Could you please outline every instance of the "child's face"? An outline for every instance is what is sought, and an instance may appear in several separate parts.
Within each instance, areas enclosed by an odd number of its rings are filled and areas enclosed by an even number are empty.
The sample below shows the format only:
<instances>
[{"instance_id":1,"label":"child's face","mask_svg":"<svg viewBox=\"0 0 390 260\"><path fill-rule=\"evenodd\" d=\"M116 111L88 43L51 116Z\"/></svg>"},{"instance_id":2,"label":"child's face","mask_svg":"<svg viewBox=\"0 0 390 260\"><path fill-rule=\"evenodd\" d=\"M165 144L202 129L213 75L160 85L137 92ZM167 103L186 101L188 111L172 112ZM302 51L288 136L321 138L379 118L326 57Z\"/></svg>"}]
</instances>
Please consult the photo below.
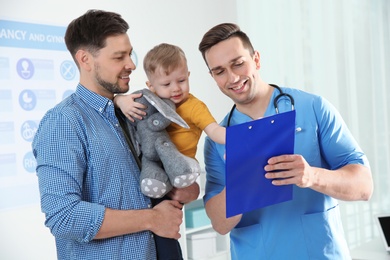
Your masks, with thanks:
<instances>
[{"instance_id":1,"label":"child's face","mask_svg":"<svg viewBox=\"0 0 390 260\"><path fill-rule=\"evenodd\" d=\"M169 99L174 102L177 106L181 104L187 100L189 95L189 77L190 73L186 65L178 67L170 72L168 75L164 72L166 71L160 67L156 69L155 73L149 78L147 84L151 91L155 92L159 97Z\"/></svg>"}]
</instances>

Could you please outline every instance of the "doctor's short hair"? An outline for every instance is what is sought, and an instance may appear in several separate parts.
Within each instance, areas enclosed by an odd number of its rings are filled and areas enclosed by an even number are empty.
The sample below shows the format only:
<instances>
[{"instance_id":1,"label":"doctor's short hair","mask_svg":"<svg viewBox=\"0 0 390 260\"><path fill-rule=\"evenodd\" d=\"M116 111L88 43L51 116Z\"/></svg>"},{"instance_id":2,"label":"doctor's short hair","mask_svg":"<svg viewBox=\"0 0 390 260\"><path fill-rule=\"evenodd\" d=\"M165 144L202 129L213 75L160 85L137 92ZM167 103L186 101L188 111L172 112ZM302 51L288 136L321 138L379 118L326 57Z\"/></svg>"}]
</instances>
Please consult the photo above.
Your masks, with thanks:
<instances>
[{"instance_id":1,"label":"doctor's short hair","mask_svg":"<svg viewBox=\"0 0 390 260\"><path fill-rule=\"evenodd\" d=\"M233 37L238 37L242 42L244 47L250 51L250 55L254 55L254 49L251 42L249 38L240 28L237 24L229 23L223 23L213 27L208 31L204 35L200 43L198 48L202 55L207 65L205 57L205 53L211 48L218 43Z\"/></svg>"}]
</instances>

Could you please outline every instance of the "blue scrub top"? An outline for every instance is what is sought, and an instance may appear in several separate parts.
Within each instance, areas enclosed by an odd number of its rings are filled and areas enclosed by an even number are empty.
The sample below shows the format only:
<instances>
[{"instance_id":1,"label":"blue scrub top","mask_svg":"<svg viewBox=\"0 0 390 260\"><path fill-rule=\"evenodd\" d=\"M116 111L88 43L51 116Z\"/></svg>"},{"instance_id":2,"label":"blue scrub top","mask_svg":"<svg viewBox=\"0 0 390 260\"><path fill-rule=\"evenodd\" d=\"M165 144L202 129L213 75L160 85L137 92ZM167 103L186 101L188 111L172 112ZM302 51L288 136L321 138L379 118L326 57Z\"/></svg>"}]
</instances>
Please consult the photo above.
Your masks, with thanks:
<instances>
[{"instance_id":1,"label":"blue scrub top","mask_svg":"<svg viewBox=\"0 0 390 260\"><path fill-rule=\"evenodd\" d=\"M294 184L292 200L253 211L244 214L237 226L230 232L232 260L239 259L265 259L269 260L276 259L351 259L345 239L337 200L308 188L300 188ZM324 98L295 89L281 88L284 92L290 94L295 99L296 121L296 130L294 153L302 155L311 166L334 170L349 164L361 164L369 167L368 160L351 134L337 110ZM207 176L206 189L204 199L205 203L211 198L221 192L225 185L225 146L213 142L210 138L206 138L204 152ZM235 110L232 116L230 125L238 124L251 121L250 117ZM282 97L278 103L278 108L280 113L291 110L291 101L286 97ZM264 117L276 114L273 102L270 102ZM226 126L228 114L220 125ZM272 101L279 93L275 90L271 99Z\"/></svg>"}]
</instances>

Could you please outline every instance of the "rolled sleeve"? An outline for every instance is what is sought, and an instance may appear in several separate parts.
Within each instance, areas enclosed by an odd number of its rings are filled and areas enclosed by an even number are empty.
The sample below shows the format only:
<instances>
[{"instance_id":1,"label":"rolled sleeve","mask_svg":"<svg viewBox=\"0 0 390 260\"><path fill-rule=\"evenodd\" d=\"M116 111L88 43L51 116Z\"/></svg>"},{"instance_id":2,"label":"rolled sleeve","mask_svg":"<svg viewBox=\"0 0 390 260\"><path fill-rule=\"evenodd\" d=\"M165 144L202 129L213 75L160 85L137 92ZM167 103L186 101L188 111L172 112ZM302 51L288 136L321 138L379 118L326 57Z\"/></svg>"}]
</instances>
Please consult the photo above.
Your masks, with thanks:
<instances>
[{"instance_id":1,"label":"rolled sleeve","mask_svg":"<svg viewBox=\"0 0 390 260\"><path fill-rule=\"evenodd\" d=\"M70 238L82 242L86 242L90 241L95 237L101 226L104 218L105 208L103 205L82 201L82 193L84 182L84 174L88 166L86 162L86 155L81 141L82 137L77 135L73 128L74 125L64 116L60 114L49 113L42 121L40 131L33 143L33 151L36 157L37 163L37 174L40 181L39 186L41 197L41 204L42 210L46 215L46 226L49 227L54 236Z\"/></svg>"}]
</instances>

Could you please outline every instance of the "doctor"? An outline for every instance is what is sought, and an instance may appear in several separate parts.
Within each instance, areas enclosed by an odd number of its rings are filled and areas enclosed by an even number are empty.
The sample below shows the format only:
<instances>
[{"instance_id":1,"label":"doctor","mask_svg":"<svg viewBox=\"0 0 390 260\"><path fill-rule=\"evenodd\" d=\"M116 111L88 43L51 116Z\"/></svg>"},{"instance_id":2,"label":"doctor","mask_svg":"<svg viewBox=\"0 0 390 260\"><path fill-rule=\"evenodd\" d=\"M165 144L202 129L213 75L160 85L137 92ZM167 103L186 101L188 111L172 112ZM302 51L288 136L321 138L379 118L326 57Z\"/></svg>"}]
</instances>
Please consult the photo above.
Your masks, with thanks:
<instances>
[{"instance_id":1,"label":"doctor","mask_svg":"<svg viewBox=\"0 0 390 260\"><path fill-rule=\"evenodd\" d=\"M204 200L207 213L211 220L214 229L221 234L230 233L232 259L276 259L351 259L343 231L339 209L338 200L352 201L369 199L373 191L373 182L367 158L351 134L340 115L332 105L322 97L294 89L282 87L282 91L293 97L296 114L296 125L299 130L295 134L295 155L285 155L269 158L268 163L264 168L266 172L265 178L272 179L274 185L293 185L293 200L228 218L226 218L225 173L224 146L216 143L207 138L204 149L207 178ZM231 113L230 125L246 122L276 113L273 102L279 91L265 82L259 76L260 62L259 52L254 50L249 38L237 25L225 23L215 26L204 35L199 47L211 75L222 92L233 100L236 106ZM286 98L278 103L279 112L291 111L291 99ZM220 123L226 127L229 115Z\"/></svg>"}]
</instances>

